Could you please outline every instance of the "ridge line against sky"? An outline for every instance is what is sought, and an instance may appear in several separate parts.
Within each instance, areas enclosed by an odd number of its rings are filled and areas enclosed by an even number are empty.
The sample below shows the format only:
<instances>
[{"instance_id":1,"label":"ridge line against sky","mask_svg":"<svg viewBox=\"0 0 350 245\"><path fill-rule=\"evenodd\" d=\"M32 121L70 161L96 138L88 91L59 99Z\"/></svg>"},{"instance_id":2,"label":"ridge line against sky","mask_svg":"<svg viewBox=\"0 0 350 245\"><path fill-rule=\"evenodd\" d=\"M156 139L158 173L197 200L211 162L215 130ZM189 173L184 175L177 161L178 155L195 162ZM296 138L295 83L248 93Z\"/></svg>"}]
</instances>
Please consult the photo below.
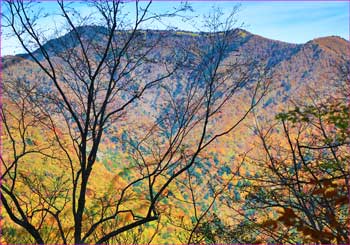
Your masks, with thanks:
<instances>
[{"instance_id":1,"label":"ridge line against sky","mask_svg":"<svg viewBox=\"0 0 350 245\"><path fill-rule=\"evenodd\" d=\"M235 5L240 4L240 10L238 13L238 28L242 22L243 24L242 28L252 33L271 39L292 43L304 43L315 38L335 35L343 38L349 40L349 1L279 1L250 1L188 1L192 6L195 11L194 14L201 16L209 12L213 6L221 8L225 14L233 9ZM2 56L15 54L24 52L15 38L8 38L9 31L3 29L1 39L1 52ZM179 4L179 1L155 1L152 5L152 11L160 11L174 7ZM188 31L197 31L188 23L181 23L174 18L171 24L176 23L178 29ZM44 1L42 4L46 10L54 12L57 4L52 1ZM88 12L87 7L76 5L82 13ZM162 29L162 26L154 26L154 29ZM204 17L198 17L198 22L202 19ZM2 6L2 12L7 10Z\"/></svg>"}]
</instances>

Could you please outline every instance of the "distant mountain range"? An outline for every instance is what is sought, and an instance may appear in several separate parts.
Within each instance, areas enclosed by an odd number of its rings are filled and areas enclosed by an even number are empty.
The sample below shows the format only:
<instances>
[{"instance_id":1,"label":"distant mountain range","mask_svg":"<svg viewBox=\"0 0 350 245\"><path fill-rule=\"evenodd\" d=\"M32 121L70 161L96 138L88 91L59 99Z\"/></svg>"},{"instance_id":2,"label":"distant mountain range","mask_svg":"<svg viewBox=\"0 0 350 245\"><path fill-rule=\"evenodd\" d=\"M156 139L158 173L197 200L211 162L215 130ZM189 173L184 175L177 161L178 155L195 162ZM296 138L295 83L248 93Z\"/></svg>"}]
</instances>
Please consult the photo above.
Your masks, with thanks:
<instances>
[{"instance_id":1,"label":"distant mountain range","mask_svg":"<svg viewBox=\"0 0 350 245\"><path fill-rule=\"evenodd\" d=\"M265 100L263 106L265 108L283 103L290 97L297 98L307 90L307 87L313 87L327 92L331 91L331 81L337 80L339 66L344 65L350 66L350 42L340 37L333 36L317 38L304 44L294 44L268 39L251 33L242 29L236 29L232 31L235 37L230 45L231 52L225 57L230 60L236 53L248 60L258 63L264 63L274 83L274 90ZM142 30L137 32L143 39L150 43L156 40L161 40L161 45L158 45L154 53L155 56L161 56L169 51L173 47L187 47L191 46L204 47L208 42L208 35L203 32L171 31L158 30ZM27 54L20 54L13 56L8 56L2 57L3 63L3 70L6 75L11 70L11 74L15 77L23 76L28 77L35 77L36 65L33 66L32 58ZM54 56L68 49L73 49L79 43L72 31L60 37L47 41L44 46L48 51L49 55ZM98 43L106 37L107 29L97 26L84 26L77 28L83 40L88 40L89 43ZM39 49L33 53L39 60L43 59L43 56ZM119 31L118 38L124 39L127 35L127 31Z\"/></svg>"},{"instance_id":2,"label":"distant mountain range","mask_svg":"<svg viewBox=\"0 0 350 245\"><path fill-rule=\"evenodd\" d=\"M277 69L281 72L289 72L293 73L298 71L305 70L301 74L303 79L313 76L317 69L322 67L322 63L339 61L340 59L349 60L350 50L350 42L338 36L333 36L317 38L304 44L294 44L273 40L256 35L242 29L235 29L236 37L232 44L232 51L239 50L242 56L258 60L264 60L270 69ZM147 36L147 40L151 41L163 36L163 42L169 42L173 44L188 45L207 42L205 32L170 31L154 30L143 30L142 33ZM47 41L44 46L48 50L49 55L54 55L69 48L73 48L79 43L72 31L60 37ZM82 38L88 40L102 40L105 36L107 32L105 28L97 26L85 26L77 28L81 34ZM14 56L7 56L3 57L4 68L23 59L31 59L28 54L19 54ZM38 48L34 53L41 60L41 53ZM120 32L120 37L123 38L123 32Z\"/></svg>"}]
</instances>

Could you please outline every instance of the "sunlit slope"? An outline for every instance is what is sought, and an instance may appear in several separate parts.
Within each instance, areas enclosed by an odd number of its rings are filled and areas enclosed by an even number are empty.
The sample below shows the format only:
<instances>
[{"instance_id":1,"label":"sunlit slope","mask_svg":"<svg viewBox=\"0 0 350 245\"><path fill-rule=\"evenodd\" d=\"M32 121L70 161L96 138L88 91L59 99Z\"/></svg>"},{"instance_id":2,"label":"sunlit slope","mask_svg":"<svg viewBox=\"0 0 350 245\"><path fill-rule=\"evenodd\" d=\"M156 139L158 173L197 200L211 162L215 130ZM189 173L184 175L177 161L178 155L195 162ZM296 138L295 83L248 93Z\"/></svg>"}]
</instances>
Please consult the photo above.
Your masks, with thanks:
<instances>
[{"instance_id":1,"label":"sunlit slope","mask_svg":"<svg viewBox=\"0 0 350 245\"><path fill-rule=\"evenodd\" d=\"M236 202L234 208L239 212L244 212L242 207L245 203L245 194L238 188L243 185L239 178L243 176L261 174L256 172L256 166L249 161L245 161L246 155L251 159L260 157L260 150L257 146L259 140L253 127L259 121L269 123L273 121L277 113L288 110L297 102L310 100L309 95L314 94L321 97L338 93L335 88L340 79L339 68L349 55L349 42L338 37L327 37L313 40L305 44L291 44L267 39L237 28L235 42L232 43L231 52L224 58L228 61L236 59L254 61L254 66L260 66L270 75L267 79L271 80L271 85L268 93L253 113L249 114L236 131L217 140L200 155L192 174L192 181L198 185L195 194L181 181L189 178L185 174L170 186L158 205L162 213L159 225L155 223L146 226L146 232L140 234L140 243L147 243L155 231L159 230L151 243L186 243L189 235L187 230L193 227L195 213L205 212L213 199L215 190L227 185L226 194L233 195ZM167 109L162 107L162 102L168 98L167 91L154 87L146 93L123 114L114 125L106 129L107 137L101 146L94 173L88 186L88 200L87 205L92 211L101 201L116 202L123 188L134 179L139 178L142 174L134 160L133 143L145 136L156 120L159 113L166 113ZM50 81L28 55L3 57L3 86L14 86L16 80L24 80L28 83L36 84L38 93L57 93ZM161 37L161 41L152 54L155 59L166 59L170 64L172 47L195 48L204 48L209 41L205 33L173 32L145 30L140 33L140 39L153 42ZM215 133L217 129L224 129L240 119L251 102L247 91L243 91L227 103L215 120L215 124L209 125L210 132ZM21 174L35 176L48 176L46 185L60 177L63 181L70 174L61 170L67 168L66 163L53 161L47 164L45 158L31 159L22 164ZM137 215L145 215L143 207L149 202L143 193L146 183L142 183L131 188L126 194L129 198L121 205L126 209L137 206ZM54 55L68 48L74 50L76 40L68 33L62 38L49 41L46 45L51 48L53 59L60 60ZM212 208L219 217L230 225L237 225L242 218L233 219L231 210L219 198ZM164 72L163 68L150 64L139 68L133 75L145 80L150 74L155 76ZM35 135L36 142L28 143L34 148L38 145L44 145L47 139L53 139L56 135L34 127L30 133ZM163 81L174 94L186 91L185 83L181 80L181 76L175 76ZM83 27L84 39L96 38L97 46L99 38L104 38L102 27ZM69 140L69 133L63 121L57 125L57 135L64 140ZM136 230L118 238L117 242L132 243L131 234L136 235ZM130 222L134 218L127 212L119 221L121 226ZM67 225L72 218L69 203L66 208ZM3 102L11 106L15 99L4 97ZM10 222L5 222L4 229L17 229ZM153 155L149 153L149 159L144 159L152 168ZM5 150L11 142L4 142L4 156L11 158ZM200 134L200 129L193 129L193 140ZM198 207L194 208L190 201L194 197L198 202ZM162 144L162 139L158 138L148 144ZM28 188L23 185L23 192L29 192ZM40 52L36 52L36 58L41 59ZM190 146L194 142L190 140L185 143ZM4 213L5 221L10 218ZM276 142L280 140L277 133ZM189 146L187 150L194 150ZM64 47L62 43L69 44ZM13 110L15 114L20 112Z\"/></svg>"}]
</instances>

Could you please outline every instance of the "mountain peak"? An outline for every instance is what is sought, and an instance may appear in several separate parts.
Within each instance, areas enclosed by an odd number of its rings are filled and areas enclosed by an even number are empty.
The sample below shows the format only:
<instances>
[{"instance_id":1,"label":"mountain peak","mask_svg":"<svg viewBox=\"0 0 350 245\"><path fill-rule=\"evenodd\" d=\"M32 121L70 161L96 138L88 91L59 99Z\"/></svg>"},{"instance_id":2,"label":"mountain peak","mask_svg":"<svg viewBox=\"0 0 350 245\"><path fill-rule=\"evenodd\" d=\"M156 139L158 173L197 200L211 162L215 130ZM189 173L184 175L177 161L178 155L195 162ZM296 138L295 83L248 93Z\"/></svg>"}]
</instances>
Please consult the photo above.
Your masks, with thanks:
<instances>
[{"instance_id":1,"label":"mountain peak","mask_svg":"<svg viewBox=\"0 0 350 245\"><path fill-rule=\"evenodd\" d=\"M350 42L347 40L338 36L329 36L325 37L322 37L314 39L310 42L316 44L325 50L335 52L339 54L340 53L344 54L345 53L349 53L350 49Z\"/></svg>"}]
</instances>

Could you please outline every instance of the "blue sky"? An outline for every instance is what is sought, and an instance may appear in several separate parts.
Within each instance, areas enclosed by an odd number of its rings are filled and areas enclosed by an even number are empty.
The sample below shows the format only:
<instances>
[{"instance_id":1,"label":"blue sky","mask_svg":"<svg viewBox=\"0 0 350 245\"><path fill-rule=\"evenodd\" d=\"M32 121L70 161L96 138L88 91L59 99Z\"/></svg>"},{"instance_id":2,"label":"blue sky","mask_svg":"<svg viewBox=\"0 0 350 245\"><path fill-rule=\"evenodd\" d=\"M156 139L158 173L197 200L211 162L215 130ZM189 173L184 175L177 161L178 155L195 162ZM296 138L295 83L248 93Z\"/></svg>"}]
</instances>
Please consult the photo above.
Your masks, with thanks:
<instances>
[{"instance_id":1,"label":"blue sky","mask_svg":"<svg viewBox=\"0 0 350 245\"><path fill-rule=\"evenodd\" d=\"M204 15L210 11L213 6L222 8L225 13L230 12L237 3L241 5L238 15L238 24L243 23L243 28L253 33L269 38L294 43L304 43L315 38L324 36L337 35L349 40L349 1L289 1L287 2L277 1L189 1L195 11L192 15L199 17L194 18L194 26L199 27ZM9 38L2 34L1 47L1 51L2 55L14 54L24 52L14 38ZM176 1L155 1L152 5L151 10L155 12L162 11L173 8L180 3ZM196 30L193 26L188 23L184 23L176 19L170 23L180 29L192 31ZM56 2L45 2L42 6L51 13L55 12L56 7ZM52 22L57 19L54 17L45 19L45 25L49 31L53 26ZM77 10L82 13L88 13L89 9L76 3ZM147 28L162 28L161 25L152 24ZM3 29L3 34L9 33L7 29ZM131 5L129 12L133 12ZM6 8L2 8L6 15Z\"/></svg>"},{"instance_id":2,"label":"blue sky","mask_svg":"<svg viewBox=\"0 0 350 245\"><path fill-rule=\"evenodd\" d=\"M314 38L324 36L337 35L349 40L349 2L323 1L325 2L246 2L242 4L241 18L248 25L246 29L257 34L274 39L295 43L303 43Z\"/></svg>"}]
</instances>

